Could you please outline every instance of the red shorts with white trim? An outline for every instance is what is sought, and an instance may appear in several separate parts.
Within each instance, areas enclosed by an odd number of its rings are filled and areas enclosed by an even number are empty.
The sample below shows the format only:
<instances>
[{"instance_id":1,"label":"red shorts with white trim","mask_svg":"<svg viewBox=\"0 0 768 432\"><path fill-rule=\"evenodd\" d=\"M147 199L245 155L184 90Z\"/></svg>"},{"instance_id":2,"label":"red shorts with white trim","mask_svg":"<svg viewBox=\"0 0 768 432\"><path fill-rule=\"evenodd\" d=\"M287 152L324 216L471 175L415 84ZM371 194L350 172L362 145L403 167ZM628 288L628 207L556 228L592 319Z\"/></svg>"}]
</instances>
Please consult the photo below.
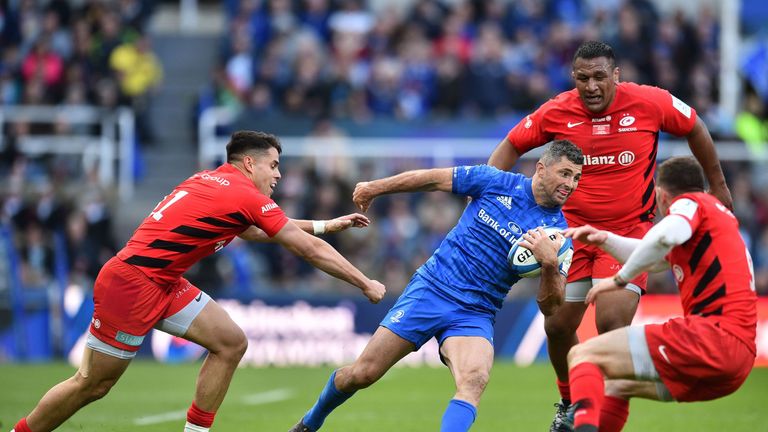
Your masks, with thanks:
<instances>
[{"instance_id":1,"label":"red shorts with white trim","mask_svg":"<svg viewBox=\"0 0 768 432\"><path fill-rule=\"evenodd\" d=\"M580 242L574 241L574 253L571 266L569 270L567 281L570 283L586 279L601 279L613 276L623 265L609 254L596 246L586 245ZM636 238L641 238L649 231L653 224L649 222L642 222L625 230L617 231L613 231L614 233L625 237ZM631 280L631 283L638 286L644 293L647 285L647 273L644 273Z\"/></svg>"},{"instance_id":2,"label":"red shorts with white trim","mask_svg":"<svg viewBox=\"0 0 768 432\"><path fill-rule=\"evenodd\" d=\"M715 321L698 316L671 319L665 323L646 325L645 331L649 352L661 379L674 399L680 402L705 401L722 397L734 392L743 384L752 369L756 355L739 339L717 326Z\"/></svg>"},{"instance_id":3,"label":"red shorts with white trim","mask_svg":"<svg viewBox=\"0 0 768 432\"><path fill-rule=\"evenodd\" d=\"M102 342L118 349L131 352L138 350L146 335L158 322L175 314L194 301L199 301L204 296L202 292L183 277L171 285L160 285L151 280L137 268L114 256L103 267L97 277L94 287L94 298L95 308L89 332Z\"/></svg>"}]
</instances>

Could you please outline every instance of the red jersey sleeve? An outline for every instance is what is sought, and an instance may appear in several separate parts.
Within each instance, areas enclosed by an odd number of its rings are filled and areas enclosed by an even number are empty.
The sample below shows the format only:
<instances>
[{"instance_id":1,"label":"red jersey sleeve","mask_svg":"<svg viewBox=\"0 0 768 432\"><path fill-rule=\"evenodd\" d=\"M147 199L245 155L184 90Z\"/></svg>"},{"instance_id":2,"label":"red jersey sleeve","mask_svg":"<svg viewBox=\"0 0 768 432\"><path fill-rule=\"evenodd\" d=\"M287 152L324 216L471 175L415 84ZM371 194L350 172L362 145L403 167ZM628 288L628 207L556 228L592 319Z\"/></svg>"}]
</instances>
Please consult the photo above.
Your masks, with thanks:
<instances>
[{"instance_id":1,"label":"red jersey sleeve","mask_svg":"<svg viewBox=\"0 0 768 432\"><path fill-rule=\"evenodd\" d=\"M668 215L675 215L683 217L689 224L692 232L695 232L701 223L701 213L699 210L699 203L691 198L682 196L675 200L670 206L668 210Z\"/></svg>"},{"instance_id":2,"label":"red jersey sleeve","mask_svg":"<svg viewBox=\"0 0 768 432\"><path fill-rule=\"evenodd\" d=\"M241 211L252 224L260 228L270 237L276 235L286 224L289 220L280 207L270 198L258 192L252 192L243 202Z\"/></svg>"},{"instance_id":3,"label":"red jersey sleeve","mask_svg":"<svg viewBox=\"0 0 768 432\"><path fill-rule=\"evenodd\" d=\"M641 86L644 94L658 108L660 117L660 130L676 136L685 136L691 132L696 121L697 114L695 110L684 102L673 95L666 90L656 87L648 86Z\"/></svg>"},{"instance_id":4,"label":"red jersey sleeve","mask_svg":"<svg viewBox=\"0 0 768 432\"><path fill-rule=\"evenodd\" d=\"M513 145L518 154L522 154L532 149L543 145L549 142L554 138L553 134L547 132L544 127L545 115L552 107L553 102L551 99L536 110L536 111L522 119L518 124L509 131L506 137L509 142Z\"/></svg>"}]
</instances>

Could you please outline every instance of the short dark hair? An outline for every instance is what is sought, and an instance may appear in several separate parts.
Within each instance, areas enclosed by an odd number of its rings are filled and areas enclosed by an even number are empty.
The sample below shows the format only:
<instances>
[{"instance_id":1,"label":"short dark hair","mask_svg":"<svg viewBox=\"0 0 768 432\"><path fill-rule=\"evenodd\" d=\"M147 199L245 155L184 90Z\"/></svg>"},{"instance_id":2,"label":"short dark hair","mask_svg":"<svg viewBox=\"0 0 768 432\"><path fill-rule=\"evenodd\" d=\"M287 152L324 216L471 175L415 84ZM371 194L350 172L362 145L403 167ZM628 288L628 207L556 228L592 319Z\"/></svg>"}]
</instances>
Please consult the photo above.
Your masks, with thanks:
<instances>
[{"instance_id":1,"label":"short dark hair","mask_svg":"<svg viewBox=\"0 0 768 432\"><path fill-rule=\"evenodd\" d=\"M609 61L612 67L615 66L615 58L613 50L611 46L603 42L597 41L586 41L579 46L574 55L573 60L574 64L578 58L587 59L592 59L600 57L606 57Z\"/></svg>"},{"instance_id":2,"label":"short dark hair","mask_svg":"<svg viewBox=\"0 0 768 432\"><path fill-rule=\"evenodd\" d=\"M241 130L233 133L226 147L227 155L227 162L232 162L242 160L243 156L252 151L265 152L271 148L275 148L279 155L282 151L281 144L276 136L263 132L257 131Z\"/></svg>"},{"instance_id":3,"label":"short dark hair","mask_svg":"<svg viewBox=\"0 0 768 432\"><path fill-rule=\"evenodd\" d=\"M660 187L668 191L674 196L689 192L702 192L706 190L705 179L702 167L694 157L672 157L659 165L657 183Z\"/></svg>"},{"instance_id":4,"label":"short dark hair","mask_svg":"<svg viewBox=\"0 0 768 432\"><path fill-rule=\"evenodd\" d=\"M555 140L546 148L540 158L540 161L546 166L547 166L560 161L562 157L566 157L571 162L578 165L583 165L583 154L581 149L570 141L568 140Z\"/></svg>"}]
</instances>

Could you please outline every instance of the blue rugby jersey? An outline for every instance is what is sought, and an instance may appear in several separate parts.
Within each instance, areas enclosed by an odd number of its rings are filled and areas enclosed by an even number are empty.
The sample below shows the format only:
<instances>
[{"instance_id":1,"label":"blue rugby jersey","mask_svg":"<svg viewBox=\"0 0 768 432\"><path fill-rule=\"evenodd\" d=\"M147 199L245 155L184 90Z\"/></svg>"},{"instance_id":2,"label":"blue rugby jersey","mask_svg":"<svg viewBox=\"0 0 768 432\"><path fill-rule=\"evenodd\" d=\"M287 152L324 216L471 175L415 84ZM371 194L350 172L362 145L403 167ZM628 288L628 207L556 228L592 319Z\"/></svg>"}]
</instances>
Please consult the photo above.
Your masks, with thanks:
<instances>
[{"instance_id":1,"label":"blue rugby jersey","mask_svg":"<svg viewBox=\"0 0 768 432\"><path fill-rule=\"evenodd\" d=\"M520 174L502 171L486 165L454 167L452 193L473 197L456 226L449 233L427 262L416 271L450 297L464 304L494 313L499 310L511 286L521 278L507 264L507 255L513 243L529 230L541 226L568 228L560 207L550 208L540 207L535 202L530 179ZM561 273L566 274L569 263L562 263Z\"/></svg>"}]
</instances>

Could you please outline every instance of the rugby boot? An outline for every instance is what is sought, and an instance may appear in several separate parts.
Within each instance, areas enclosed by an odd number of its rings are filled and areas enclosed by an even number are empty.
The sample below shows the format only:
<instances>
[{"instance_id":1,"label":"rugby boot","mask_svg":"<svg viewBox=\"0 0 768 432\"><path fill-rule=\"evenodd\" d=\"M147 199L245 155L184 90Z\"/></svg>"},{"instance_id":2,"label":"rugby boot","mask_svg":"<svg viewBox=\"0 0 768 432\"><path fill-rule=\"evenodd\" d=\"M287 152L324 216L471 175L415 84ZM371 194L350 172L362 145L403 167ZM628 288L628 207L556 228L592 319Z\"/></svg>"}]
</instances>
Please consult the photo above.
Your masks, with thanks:
<instances>
[{"instance_id":1,"label":"rugby boot","mask_svg":"<svg viewBox=\"0 0 768 432\"><path fill-rule=\"evenodd\" d=\"M573 411L569 410L569 406L565 404L562 399L553 406L556 407L556 413L549 430L551 432L573 432Z\"/></svg>"}]
</instances>

